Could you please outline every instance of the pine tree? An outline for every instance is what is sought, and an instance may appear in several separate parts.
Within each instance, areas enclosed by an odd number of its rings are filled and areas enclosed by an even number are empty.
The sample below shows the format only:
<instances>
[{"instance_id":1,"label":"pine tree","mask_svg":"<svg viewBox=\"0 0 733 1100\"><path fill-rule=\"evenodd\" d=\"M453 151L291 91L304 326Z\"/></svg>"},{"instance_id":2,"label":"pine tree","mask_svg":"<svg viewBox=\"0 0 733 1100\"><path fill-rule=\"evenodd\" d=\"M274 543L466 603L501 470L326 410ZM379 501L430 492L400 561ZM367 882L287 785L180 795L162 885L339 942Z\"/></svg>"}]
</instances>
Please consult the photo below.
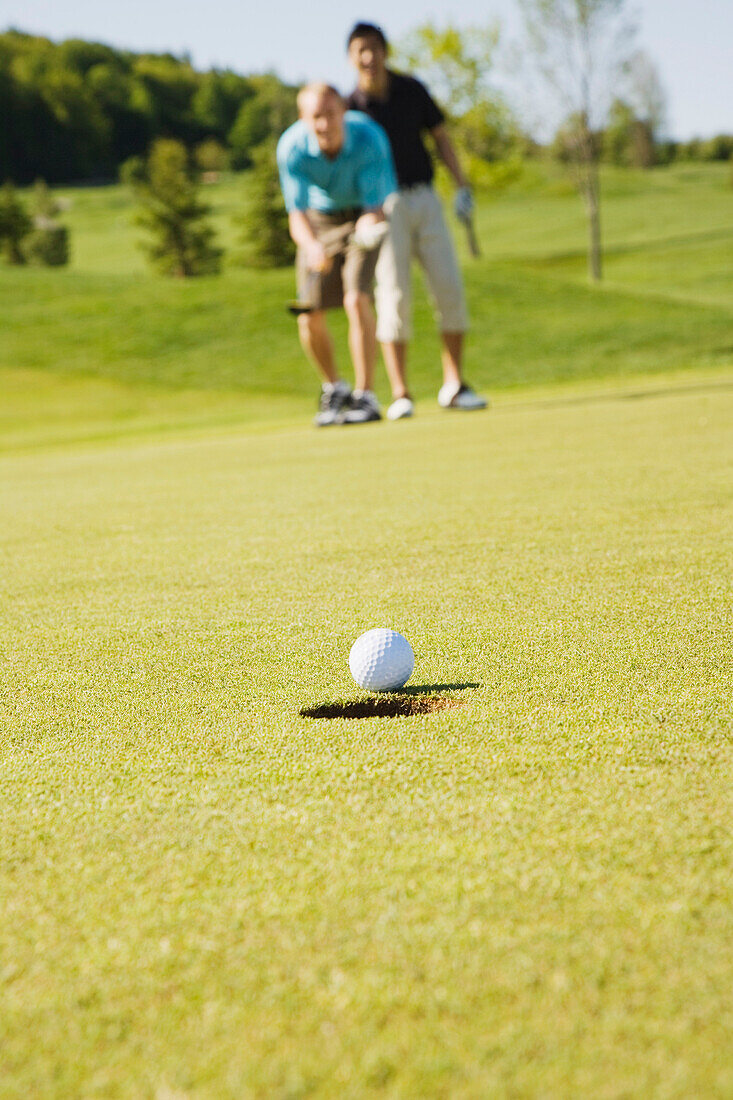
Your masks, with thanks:
<instances>
[{"instance_id":1,"label":"pine tree","mask_svg":"<svg viewBox=\"0 0 733 1100\"><path fill-rule=\"evenodd\" d=\"M165 274L182 277L216 273L220 270L222 251L214 242L215 232L207 220L212 208L198 199L198 175L183 144L173 139L159 139L153 145L146 163L136 157L125 166L122 178L133 187L142 207L135 222L148 231L151 239L142 245L154 267Z\"/></svg>"},{"instance_id":2,"label":"pine tree","mask_svg":"<svg viewBox=\"0 0 733 1100\"><path fill-rule=\"evenodd\" d=\"M295 254L295 248L288 231L288 217L280 188L275 152L276 144L272 140L259 145L252 153L253 167L251 175L250 199L247 210L235 220L241 230L239 239L242 246L241 260L245 265L260 268L282 267L291 264Z\"/></svg>"},{"instance_id":3,"label":"pine tree","mask_svg":"<svg viewBox=\"0 0 733 1100\"><path fill-rule=\"evenodd\" d=\"M0 191L0 241L7 261L12 264L24 264L26 260L23 248L23 242L32 229L33 222L11 183L7 182Z\"/></svg>"}]
</instances>

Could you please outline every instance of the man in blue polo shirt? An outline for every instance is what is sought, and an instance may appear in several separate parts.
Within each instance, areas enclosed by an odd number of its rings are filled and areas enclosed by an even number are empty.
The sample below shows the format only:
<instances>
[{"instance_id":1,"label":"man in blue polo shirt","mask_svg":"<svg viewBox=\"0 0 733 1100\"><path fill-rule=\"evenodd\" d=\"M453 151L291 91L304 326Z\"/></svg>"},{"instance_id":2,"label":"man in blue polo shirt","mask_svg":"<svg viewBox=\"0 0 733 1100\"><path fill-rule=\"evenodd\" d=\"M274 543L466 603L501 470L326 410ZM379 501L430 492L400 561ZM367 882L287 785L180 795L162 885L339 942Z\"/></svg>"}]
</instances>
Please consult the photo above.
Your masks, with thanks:
<instances>
[{"instance_id":1,"label":"man in blue polo shirt","mask_svg":"<svg viewBox=\"0 0 733 1100\"><path fill-rule=\"evenodd\" d=\"M299 335L303 348L323 379L317 425L364 423L382 418L372 389L377 346L372 291L379 244L386 231L383 204L397 188L389 141L380 126L358 112L347 112L342 98L332 86L309 83L298 95L299 119L279 139L277 155L281 184L289 217L289 230L298 250L296 259L299 299L308 305L298 316ZM338 374L332 341L325 319L325 310L344 306L349 323L349 343L356 381L353 392Z\"/></svg>"}]
</instances>

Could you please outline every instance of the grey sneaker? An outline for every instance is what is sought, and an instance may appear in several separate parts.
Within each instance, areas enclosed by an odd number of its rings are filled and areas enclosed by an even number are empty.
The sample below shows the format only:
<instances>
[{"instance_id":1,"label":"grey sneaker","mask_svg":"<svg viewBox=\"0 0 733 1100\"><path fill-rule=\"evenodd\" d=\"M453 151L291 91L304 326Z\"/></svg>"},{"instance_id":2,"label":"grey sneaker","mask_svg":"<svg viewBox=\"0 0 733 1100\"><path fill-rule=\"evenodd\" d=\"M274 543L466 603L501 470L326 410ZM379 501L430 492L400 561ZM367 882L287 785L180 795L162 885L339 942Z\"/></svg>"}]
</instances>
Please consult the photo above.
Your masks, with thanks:
<instances>
[{"instance_id":1,"label":"grey sneaker","mask_svg":"<svg viewBox=\"0 0 733 1100\"><path fill-rule=\"evenodd\" d=\"M465 410L475 410L487 408L488 403L487 399L477 394L471 387L464 383L446 383L441 388L438 395L438 402L441 407Z\"/></svg>"},{"instance_id":2,"label":"grey sneaker","mask_svg":"<svg viewBox=\"0 0 733 1100\"><path fill-rule=\"evenodd\" d=\"M372 391L359 391L355 390L351 395L347 406L341 415L340 422L344 424L358 424L381 420L381 411L376 397Z\"/></svg>"},{"instance_id":3,"label":"grey sneaker","mask_svg":"<svg viewBox=\"0 0 733 1100\"><path fill-rule=\"evenodd\" d=\"M315 426L329 426L340 422L341 415L351 396L351 390L347 383L340 381L334 384L324 384L320 395L319 410L314 420Z\"/></svg>"}]
</instances>

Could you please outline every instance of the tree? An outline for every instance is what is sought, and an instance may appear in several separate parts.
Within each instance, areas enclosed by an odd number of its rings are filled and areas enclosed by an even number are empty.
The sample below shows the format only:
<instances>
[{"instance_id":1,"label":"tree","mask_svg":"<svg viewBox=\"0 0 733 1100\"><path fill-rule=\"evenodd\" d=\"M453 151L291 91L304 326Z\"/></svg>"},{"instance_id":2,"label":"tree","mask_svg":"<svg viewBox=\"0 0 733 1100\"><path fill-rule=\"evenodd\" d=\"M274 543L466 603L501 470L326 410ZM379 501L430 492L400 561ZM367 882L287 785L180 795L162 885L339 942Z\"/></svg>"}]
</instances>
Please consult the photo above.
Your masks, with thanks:
<instances>
[{"instance_id":1,"label":"tree","mask_svg":"<svg viewBox=\"0 0 733 1100\"><path fill-rule=\"evenodd\" d=\"M33 223L31 218L22 202L18 197L12 184L8 181L0 191L0 239L7 261L12 264L24 264L26 259L23 249L23 242L32 229Z\"/></svg>"},{"instance_id":2,"label":"tree","mask_svg":"<svg viewBox=\"0 0 733 1100\"><path fill-rule=\"evenodd\" d=\"M394 60L397 67L415 73L424 81L449 118L453 135L465 154L482 161L495 161L503 159L517 146L519 136L517 126L506 104L491 80L499 39L499 25L475 26L460 29L450 24L441 29L430 21L416 28L397 43Z\"/></svg>"},{"instance_id":3,"label":"tree","mask_svg":"<svg viewBox=\"0 0 733 1100\"><path fill-rule=\"evenodd\" d=\"M241 259L245 265L261 268L289 266L294 257L295 249L288 230L288 217L280 188L276 160L276 141L272 139L260 145L252 154L254 165L251 175L250 201L247 210L235 220L241 229L240 241L243 247Z\"/></svg>"},{"instance_id":4,"label":"tree","mask_svg":"<svg viewBox=\"0 0 733 1100\"><path fill-rule=\"evenodd\" d=\"M197 145L194 151L194 158L197 166L204 175L204 182L213 182L221 172L228 168L230 159L228 150L215 138L211 137Z\"/></svg>"},{"instance_id":5,"label":"tree","mask_svg":"<svg viewBox=\"0 0 733 1100\"><path fill-rule=\"evenodd\" d=\"M637 119L646 126L653 142L657 141L664 125L666 114L666 96L656 67L644 50L636 50L629 59L626 74L627 90L626 97Z\"/></svg>"},{"instance_id":6,"label":"tree","mask_svg":"<svg viewBox=\"0 0 733 1100\"><path fill-rule=\"evenodd\" d=\"M654 134L650 123L637 116L631 106L623 100L615 99L611 107L607 125L602 137L603 158L616 165L650 169L657 161Z\"/></svg>"},{"instance_id":7,"label":"tree","mask_svg":"<svg viewBox=\"0 0 733 1100\"><path fill-rule=\"evenodd\" d=\"M148 231L152 239L142 245L154 267L165 274L182 277L214 273L220 270L222 250L214 244L214 231L207 220L211 208L198 200L198 176L182 143L172 139L159 139L153 144L147 163L135 157L124 167L123 178L134 190L143 208L136 218L136 222Z\"/></svg>"},{"instance_id":8,"label":"tree","mask_svg":"<svg viewBox=\"0 0 733 1100\"><path fill-rule=\"evenodd\" d=\"M552 96L555 106L568 121L565 128L569 164L577 187L585 204L588 221L588 268L591 281L601 280L602 262L598 132L602 129L615 91L620 85L629 58L633 29L625 16L625 0L520 0L528 46L545 89Z\"/></svg>"},{"instance_id":9,"label":"tree","mask_svg":"<svg viewBox=\"0 0 733 1100\"><path fill-rule=\"evenodd\" d=\"M247 168L253 164L253 151L269 138L277 137L297 119L296 88L283 84L273 73L249 78L255 94L242 104L235 121L228 134L228 141L232 151L232 163L235 168Z\"/></svg>"},{"instance_id":10,"label":"tree","mask_svg":"<svg viewBox=\"0 0 733 1100\"><path fill-rule=\"evenodd\" d=\"M60 204L55 200L44 180L38 179L34 187L34 207L33 228L28 236L24 251L31 262L47 266L63 266L69 262L69 233L67 227L59 223L58 216L61 210Z\"/></svg>"}]
</instances>

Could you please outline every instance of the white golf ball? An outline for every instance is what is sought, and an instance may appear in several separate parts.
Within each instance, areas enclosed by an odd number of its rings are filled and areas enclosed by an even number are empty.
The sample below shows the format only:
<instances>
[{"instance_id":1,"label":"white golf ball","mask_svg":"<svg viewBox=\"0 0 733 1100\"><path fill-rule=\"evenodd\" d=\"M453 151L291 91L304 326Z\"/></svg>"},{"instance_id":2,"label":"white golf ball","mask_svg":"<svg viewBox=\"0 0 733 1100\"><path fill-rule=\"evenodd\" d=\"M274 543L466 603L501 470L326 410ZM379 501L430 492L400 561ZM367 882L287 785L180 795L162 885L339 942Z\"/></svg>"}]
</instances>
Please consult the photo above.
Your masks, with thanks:
<instances>
[{"instance_id":1,"label":"white golf ball","mask_svg":"<svg viewBox=\"0 0 733 1100\"><path fill-rule=\"evenodd\" d=\"M414 668L414 654L409 642L400 634L388 628L375 628L364 633L354 642L349 655L349 666L353 677L357 684L363 688L375 691L391 691L401 688L411 676Z\"/></svg>"}]
</instances>

